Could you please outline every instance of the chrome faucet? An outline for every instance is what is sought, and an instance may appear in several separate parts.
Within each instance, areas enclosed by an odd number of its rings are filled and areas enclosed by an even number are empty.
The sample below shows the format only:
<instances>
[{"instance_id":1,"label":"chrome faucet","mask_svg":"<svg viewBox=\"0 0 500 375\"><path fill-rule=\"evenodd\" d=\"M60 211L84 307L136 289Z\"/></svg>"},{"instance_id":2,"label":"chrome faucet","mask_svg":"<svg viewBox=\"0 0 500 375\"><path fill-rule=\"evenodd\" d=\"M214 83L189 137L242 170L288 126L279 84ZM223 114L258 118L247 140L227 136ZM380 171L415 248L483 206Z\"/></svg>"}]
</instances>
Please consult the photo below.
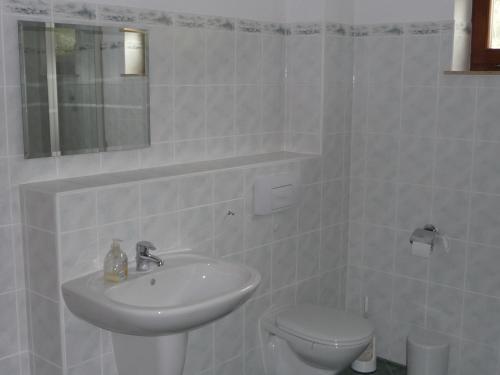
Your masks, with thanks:
<instances>
[{"instance_id":1,"label":"chrome faucet","mask_svg":"<svg viewBox=\"0 0 500 375\"><path fill-rule=\"evenodd\" d=\"M151 242L147 241L141 241L136 244L136 270L140 272L144 272L150 270L150 263L155 263L159 267L164 266L164 261L160 258L151 254L150 251L156 250L156 248Z\"/></svg>"}]
</instances>

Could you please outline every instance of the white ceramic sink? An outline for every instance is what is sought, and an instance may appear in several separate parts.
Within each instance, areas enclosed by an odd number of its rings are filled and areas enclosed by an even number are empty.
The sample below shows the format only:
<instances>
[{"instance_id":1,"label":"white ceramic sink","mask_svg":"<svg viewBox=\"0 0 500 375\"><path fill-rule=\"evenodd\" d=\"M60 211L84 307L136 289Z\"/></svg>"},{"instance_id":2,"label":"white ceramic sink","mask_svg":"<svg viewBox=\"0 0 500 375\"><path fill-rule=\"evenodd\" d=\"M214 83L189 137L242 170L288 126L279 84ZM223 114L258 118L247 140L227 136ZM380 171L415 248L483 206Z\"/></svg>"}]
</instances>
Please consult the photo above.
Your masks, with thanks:
<instances>
[{"instance_id":1,"label":"white ceramic sink","mask_svg":"<svg viewBox=\"0 0 500 375\"><path fill-rule=\"evenodd\" d=\"M153 270L147 273L130 272L128 280L119 284L113 284L105 281L101 271L64 283L62 289L64 299L68 307L75 315L88 322L102 328L119 334L141 336L164 336L184 332L222 317L236 308L248 299L260 283L260 274L247 266L185 253L162 256L166 264L161 267L152 266Z\"/></svg>"}]
</instances>

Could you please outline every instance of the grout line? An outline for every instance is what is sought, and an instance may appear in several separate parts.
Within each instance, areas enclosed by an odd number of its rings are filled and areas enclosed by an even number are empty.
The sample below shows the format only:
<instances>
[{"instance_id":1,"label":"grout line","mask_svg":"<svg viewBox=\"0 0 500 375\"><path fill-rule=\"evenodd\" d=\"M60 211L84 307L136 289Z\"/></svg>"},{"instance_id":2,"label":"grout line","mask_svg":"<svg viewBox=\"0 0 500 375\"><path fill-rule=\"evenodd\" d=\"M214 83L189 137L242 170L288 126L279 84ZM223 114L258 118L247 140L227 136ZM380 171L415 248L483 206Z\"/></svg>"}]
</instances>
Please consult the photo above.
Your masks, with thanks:
<instances>
[{"instance_id":1,"label":"grout line","mask_svg":"<svg viewBox=\"0 0 500 375\"><path fill-rule=\"evenodd\" d=\"M238 73L238 66L239 68L238 59L238 36L239 38L238 22L235 22L234 34L233 57L234 58L233 65L233 74L232 97L233 102L232 113L233 116L232 133L233 146L232 155L235 156L238 154L237 149L237 113L237 105L238 95L237 91Z\"/></svg>"},{"instance_id":2,"label":"grout line","mask_svg":"<svg viewBox=\"0 0 500 375\"><path fill-rule=\"evenodd\" d=\"M65 305L60 287L62 284L62 270L63 268L62 263L61 246L62 248L61 240L61 236L56 234L56 243L57 265L57 272L56 279L57 277L58 294L59 302L58 300L59 316L59 323L61 346L61 360L63 372L66 372L67 366L67 357L66 334L65 325L66 321L65 316ZM54 200L55 208L54 213L55 217L56 233L60 233L61 229L61 218L59 214L60 210L60 202L59 198L55 195Z\"/></svg>"}]
</instances>

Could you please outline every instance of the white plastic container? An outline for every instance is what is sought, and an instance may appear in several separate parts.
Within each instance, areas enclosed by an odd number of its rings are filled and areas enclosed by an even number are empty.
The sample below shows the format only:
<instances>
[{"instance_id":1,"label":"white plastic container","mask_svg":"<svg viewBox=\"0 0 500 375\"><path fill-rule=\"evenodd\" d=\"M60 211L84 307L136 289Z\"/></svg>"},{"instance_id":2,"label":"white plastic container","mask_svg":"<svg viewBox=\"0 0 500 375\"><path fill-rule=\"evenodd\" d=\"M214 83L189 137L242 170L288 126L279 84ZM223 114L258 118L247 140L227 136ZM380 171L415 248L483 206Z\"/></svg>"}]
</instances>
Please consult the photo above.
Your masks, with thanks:
<instances>
[{"instance_id":1,"label":"white plastic container","mask_svg":"<svg viewBox=\"0 0 500 375\"><path fill-rule=\"evenodd\" d=\"M415 330L410 333L407 340L407 375L447 375L448 371L449 353L449 342L444 336L431 332L420 330Z\"/></svg>"}]
</instances>

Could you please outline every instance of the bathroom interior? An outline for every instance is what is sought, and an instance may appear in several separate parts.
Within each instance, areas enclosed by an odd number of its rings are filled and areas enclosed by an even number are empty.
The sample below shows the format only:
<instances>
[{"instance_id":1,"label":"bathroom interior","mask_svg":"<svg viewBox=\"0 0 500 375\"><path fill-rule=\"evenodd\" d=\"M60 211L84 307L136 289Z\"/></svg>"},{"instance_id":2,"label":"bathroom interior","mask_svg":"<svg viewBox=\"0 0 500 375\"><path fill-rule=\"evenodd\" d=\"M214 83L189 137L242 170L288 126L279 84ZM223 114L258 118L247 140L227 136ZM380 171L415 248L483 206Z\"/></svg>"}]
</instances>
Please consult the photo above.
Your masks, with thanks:
<instances>
[{"instance_id":1,"label":"bathroom interior","mask_svg":"<svg viewBox=\"0 0 500 375\"><path fill-rule=\"evenodd\" d=\"M451 375L500 374L500 147L500 75L497 66L474 68L477 7L488 5L492 52L500 19L500 0L124 0L0 0L0 375L342 375L362 373L385 375Z\"/></svg>"}]
</instances>

